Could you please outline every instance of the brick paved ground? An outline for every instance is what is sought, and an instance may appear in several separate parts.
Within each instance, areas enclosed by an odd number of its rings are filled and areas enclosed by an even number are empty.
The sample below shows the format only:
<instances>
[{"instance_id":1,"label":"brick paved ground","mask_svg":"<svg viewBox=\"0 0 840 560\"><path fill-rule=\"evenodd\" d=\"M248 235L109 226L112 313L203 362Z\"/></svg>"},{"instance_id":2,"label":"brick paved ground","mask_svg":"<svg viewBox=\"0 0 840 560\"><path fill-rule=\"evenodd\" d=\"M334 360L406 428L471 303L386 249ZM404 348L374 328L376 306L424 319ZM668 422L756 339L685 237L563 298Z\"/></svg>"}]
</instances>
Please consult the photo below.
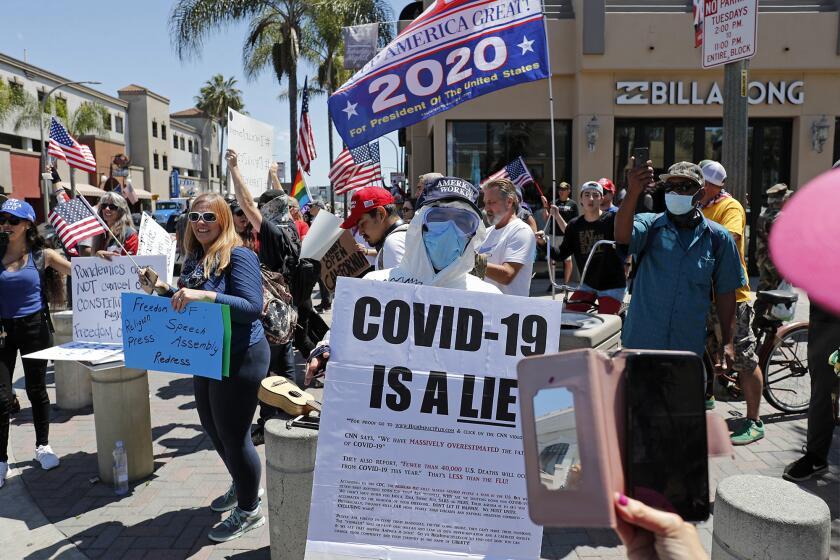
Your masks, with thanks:
<instances>
[{"instance_id":1,"label":"brick paved ground","mask_svg":"<svg viewBox=\"0 0 840 560\"><path fill-rule=\"evenodd\" d=\"M72 413L54 410L50 442L61 458L61 467L49 472L40 471L32 459L34 433L20 375L14 384L25 409L13 419L10 445L12 466L17 473L0 492L0 557L33 560L44 558L110 558L126 559L209 558L262 559L270 557L267 525L232 543L212 545L205 535L210 526L222 517L208 510L210 501L228 488L229 478L200 427L192 395L192 379L176 375L153 373L149 376L155 462L155 473L147 480L133 485L129 496L117 497L109 486L91 480L97 473L93 415L90 409ZM767 439L736 451L736 460L716 459L710 464L711 491L721 479L731 474L754 473L780 477L784 465L799 457L806 427L803 415L783 416L766 406L762 410L767 427ZM545 558L610 558L624 556L612 531L546 529L541 554ZM829 474L801 486L828 501L833 518L833 552L840 557L840 430L836 431ZM719 403L718 412L728 418L744 413L744 403ZM704 545L710 550L713 519L699 526ZM534 295L542 295L545 290L535 283Z\"/></svg>"}]
</instances>

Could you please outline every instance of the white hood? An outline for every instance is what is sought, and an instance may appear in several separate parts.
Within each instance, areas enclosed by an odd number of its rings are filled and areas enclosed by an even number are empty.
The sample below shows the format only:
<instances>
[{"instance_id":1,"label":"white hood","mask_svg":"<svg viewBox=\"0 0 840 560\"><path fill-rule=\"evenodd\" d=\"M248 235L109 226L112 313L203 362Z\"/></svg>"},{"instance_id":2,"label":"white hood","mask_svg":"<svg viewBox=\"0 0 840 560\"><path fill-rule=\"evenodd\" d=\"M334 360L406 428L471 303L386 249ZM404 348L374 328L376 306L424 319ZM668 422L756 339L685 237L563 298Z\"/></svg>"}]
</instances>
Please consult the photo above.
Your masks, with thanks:
<instances>
[{"instance_id":1,"label":"white hood","mask_svg":"<svg viewBox=\"0 0 840 560\"><path fill-rule=\"evenodd\" d=\"M494 286L468 274L474 268L475 254L487 235L484 224L480 221L476 233L467 245L461 257L436 274L427 253L422 238L422 226L425 214L431 206L425 206L416 212L406 233L404 258L397 267L368 274L364 278L451 288L482 291L499 292ZM433 205L440 207L451 207L474 211L467 203L456 201L447 201Z\"/></svg>"}]
</instances>

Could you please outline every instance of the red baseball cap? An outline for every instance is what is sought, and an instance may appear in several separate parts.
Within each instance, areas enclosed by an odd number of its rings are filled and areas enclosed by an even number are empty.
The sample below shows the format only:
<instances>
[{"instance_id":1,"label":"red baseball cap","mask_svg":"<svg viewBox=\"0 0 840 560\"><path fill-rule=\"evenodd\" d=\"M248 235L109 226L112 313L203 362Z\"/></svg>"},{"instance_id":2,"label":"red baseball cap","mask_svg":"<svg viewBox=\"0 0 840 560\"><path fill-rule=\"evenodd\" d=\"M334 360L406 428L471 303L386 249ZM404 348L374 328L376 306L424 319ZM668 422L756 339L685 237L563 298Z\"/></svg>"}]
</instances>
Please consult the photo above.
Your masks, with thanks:
<instances>
[{"instance_id":1,"label":"red baseball cap","mask_svg":"<svg viewBox=\"0 0 840 560\"><path fill-rule=\"evenodd\" d=\"M610 179L606 178L601 178L596 182L601 185L604 191L608 191L615 194L616 189L614 183Z\"/></svg>"},{"instance_id":2,"label":"red baseball cap","mask_svg":"<svg viewBox=\"0 0 840 560\"><path fill-rule=\"evenodd\" d=\"M340 226L344 229L350 229L356 226L362 215L376 208L394 203L394 199L390 192L383 188L379 187L365 187L354 192L352 196L350 206L351 210L349 215Z\"/></svg>"}]
</instances>

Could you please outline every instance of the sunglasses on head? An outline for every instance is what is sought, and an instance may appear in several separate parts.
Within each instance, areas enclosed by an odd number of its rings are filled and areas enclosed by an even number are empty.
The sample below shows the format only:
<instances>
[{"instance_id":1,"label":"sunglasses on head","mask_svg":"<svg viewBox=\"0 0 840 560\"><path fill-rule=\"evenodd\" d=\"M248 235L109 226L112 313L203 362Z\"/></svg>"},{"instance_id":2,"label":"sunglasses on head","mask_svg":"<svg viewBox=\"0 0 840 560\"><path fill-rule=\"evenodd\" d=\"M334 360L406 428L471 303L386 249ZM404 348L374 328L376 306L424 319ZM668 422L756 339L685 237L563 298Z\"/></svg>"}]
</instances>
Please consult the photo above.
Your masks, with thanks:
<instances>
[{"instance_id":1,"label":"sunglasses on head","mask_svg":"<svg viewBox=\"0 0 840 560\"><path fill-rule=\"evenodd\" d=\"M112 211L118 211L121 209L116 204L104 203L99 206L103 209L108 209Z\"/></svg>"},{"instance_id":2,"label":"sunglasses on head","mask_svg":"<svg viewBox=\"0 0 840 560\"><path fill-rule=\"evenodd\" d=\"M698 185L692 181L680 181L678 182L666 181L664 185L665 188L665 192L672 192L680 194L693 194L699 189Z\"/></svg>"},{"instance_id":3,"label":"sunglasses on head","mask_svg":"<svg viewBox=\"0 0 840 560\"><path fill-rule=\"evenodd\" d=\"M204 222L209 223L216 222L217 218L216 214L212 212L202 212L204 213L196 212L189 212L188 217L190 222L197 222L202 219Z\"/></svg>"},{"instance_id":4,"label":"sunglasses on head","mask_svg":"<svg viewBox=\"0 0 840 560\"><path fill-rule=\"evenodd\" d=\"M19 225L24 219L7 215L0 215L0 225L4 225L7 223L13 226Z\"/></svg>"},{"instance_id":5,"label":"sunglasses on head","mask_svg":"<svg viewBox=\"0 0 840 560\"><path fill-rule=\"evenodd\" d=\"M233 211L233 214L238 217L242 217L245 215L244 210L240 209L242 208L238 208Z\"/></svg>"}]
</instances>

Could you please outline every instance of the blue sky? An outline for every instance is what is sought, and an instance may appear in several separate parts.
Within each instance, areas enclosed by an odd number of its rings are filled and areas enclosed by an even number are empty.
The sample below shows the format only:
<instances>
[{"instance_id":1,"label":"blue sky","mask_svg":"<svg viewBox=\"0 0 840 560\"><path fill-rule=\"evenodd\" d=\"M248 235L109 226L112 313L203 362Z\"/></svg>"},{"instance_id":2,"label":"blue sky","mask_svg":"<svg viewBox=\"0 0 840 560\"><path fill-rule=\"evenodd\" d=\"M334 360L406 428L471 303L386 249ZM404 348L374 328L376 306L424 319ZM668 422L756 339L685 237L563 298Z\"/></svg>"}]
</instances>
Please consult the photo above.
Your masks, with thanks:
<instances>
[{"instance_id":1,"label":"blue sky","mask_svg":"<svg viewBox=\"0 0 840 560\"><path fill-rule=\"evenodd\" d=\"M88 0L78 2L6 0L3 11L3 31L0 35L0 52L18 59L26 58L29 63L74 80L93 80L102 82L96 89L115 96L118 89L131 83L139 84L169 99L172 113L193 106L193 98L206 80L216 73L236 77L242 90L247 112L254 117L275 127L275 158L288 162L290 133L287 102L276 99L281 88L270 71L249 83L242 74L241 49L247 30L247 24L232 26L206 40L201 58L181 62L171 47L168 31L168 17L174 0L124 0L120 1ZM306 178L308 185L326 185L329 166L326 109L326 96L311 99L310 108L318 156L313 164L312 175ZM382 172L385 177L396 167L396 151L388 141L381 141ZM409 0L390 0L396 16ZM314 68L303 66L299 74L301 85L306 74L314 74ZM334 136L336 156L341 148L337 132ZM396 144L396 132L390 135Z\"/></svg>"}]
</instances>

